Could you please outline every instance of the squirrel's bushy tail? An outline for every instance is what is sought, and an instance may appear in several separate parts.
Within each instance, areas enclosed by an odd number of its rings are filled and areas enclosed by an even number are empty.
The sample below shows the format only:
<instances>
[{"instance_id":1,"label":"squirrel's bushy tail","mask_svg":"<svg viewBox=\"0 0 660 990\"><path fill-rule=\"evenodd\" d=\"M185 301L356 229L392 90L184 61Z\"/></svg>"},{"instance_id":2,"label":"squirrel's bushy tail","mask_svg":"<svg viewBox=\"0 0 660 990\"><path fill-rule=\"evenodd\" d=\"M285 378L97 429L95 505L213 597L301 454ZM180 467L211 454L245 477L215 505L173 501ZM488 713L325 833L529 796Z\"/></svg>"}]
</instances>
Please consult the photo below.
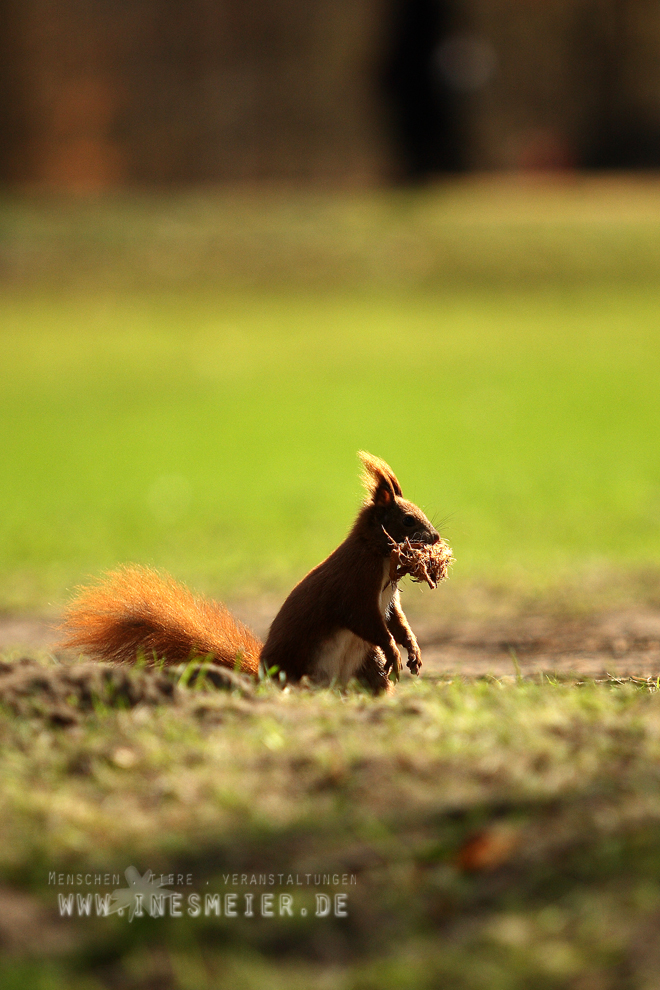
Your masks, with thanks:
<instances>
[{"instance_id":1,"label":"squirrel's bushy tail","mask_svg":"<svg viewBox=\"0 0 660 990\"><path fill-rule=\"evenodd\" d=\"M153 658L169 664L185 662L194 657L213 656L215 663L234 669L239 661L241 672L257 675L262 643L220 603L194 596L190 590L174 581L171 577L143 567L131 566L107 574L99 584L81 590L65 611L61 629L67 637L60 645L65 648L78 649L107 661L133 662L142 654L149 662Z\"/></svg>"}]
</instances>

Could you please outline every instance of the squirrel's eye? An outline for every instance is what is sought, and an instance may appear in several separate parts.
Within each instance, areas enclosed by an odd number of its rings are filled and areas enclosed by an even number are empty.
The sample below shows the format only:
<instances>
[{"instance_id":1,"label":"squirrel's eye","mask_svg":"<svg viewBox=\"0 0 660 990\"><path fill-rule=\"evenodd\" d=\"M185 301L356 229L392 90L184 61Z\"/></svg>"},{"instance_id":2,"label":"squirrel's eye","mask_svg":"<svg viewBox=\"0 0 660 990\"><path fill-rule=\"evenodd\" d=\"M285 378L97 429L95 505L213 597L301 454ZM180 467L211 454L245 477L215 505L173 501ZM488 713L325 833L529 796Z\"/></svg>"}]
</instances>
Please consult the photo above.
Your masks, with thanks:
<instances>
[{"instance_id":1,"label":"squirrel's eye","mask_svg":"<svg viewBox=\"0 0 660 990\"><path fill-rule=\"evenodd\" d=\"M414 516L410 514L406 514L403 518L403 525L409 528L414 526L416 521Z\"/></svg>"}]
</instances>

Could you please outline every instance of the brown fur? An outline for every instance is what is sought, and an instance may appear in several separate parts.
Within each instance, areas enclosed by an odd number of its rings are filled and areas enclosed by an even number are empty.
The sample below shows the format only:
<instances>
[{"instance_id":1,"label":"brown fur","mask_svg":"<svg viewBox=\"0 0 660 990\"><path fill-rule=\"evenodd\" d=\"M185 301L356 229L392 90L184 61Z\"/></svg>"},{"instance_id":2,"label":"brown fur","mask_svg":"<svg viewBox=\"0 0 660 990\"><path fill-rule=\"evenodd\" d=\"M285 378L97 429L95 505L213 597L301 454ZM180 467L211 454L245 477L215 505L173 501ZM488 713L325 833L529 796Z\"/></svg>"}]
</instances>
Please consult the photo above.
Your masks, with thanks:
<instances>
[{"instance_id":1,"label":"brown fur","mask_svg":"<svg viewBox=\"0 0 660 990\"><path fill-rule=\"evenodd\" d=\"M241 671L256 676L260 660L266 670L276 669L294 683L304 677L319 680L328 675L322 663L333 665L335 643L339 665L348 656L348 668L357 663L353 674L373 691L388 689L388 673L401 671L401 658L396 643L406 647L410 670L417 674L422 663L418 644L399 604L398 590L390 572L391 548L409 538L432 546L440 537L422 511L402 497L399 482L387 463L361 451L367 497L347 538L328 558L312 570L291 592L274 620L264 645L221 604L197 597L169 577L145 568L128 567L108 575L102 584L82 590L66 611L63 629L69 634L63 646L85 651L111 661L132 662L141 651L149 661L153 657L175 664L195 656L212 655L217 664L233 668L239 660Z\"/></svg>"}]
</instances>

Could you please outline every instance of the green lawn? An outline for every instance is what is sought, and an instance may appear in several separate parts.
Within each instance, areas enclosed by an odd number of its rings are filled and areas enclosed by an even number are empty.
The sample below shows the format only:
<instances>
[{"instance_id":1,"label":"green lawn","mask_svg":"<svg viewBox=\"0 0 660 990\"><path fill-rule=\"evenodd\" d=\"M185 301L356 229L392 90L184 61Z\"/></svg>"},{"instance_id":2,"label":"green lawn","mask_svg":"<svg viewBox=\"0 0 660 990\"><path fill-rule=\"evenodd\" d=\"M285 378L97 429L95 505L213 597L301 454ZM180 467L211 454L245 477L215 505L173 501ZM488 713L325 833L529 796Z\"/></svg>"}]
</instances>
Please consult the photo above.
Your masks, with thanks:
<instances>
[{"instance_id":1,"label":"green lawn","mask_svg":"<svg viewBox=\"0 0 660 990\"><path fill-rule=\"evenodd\" d=\"M0 453L3 481L0 491L1 603L5 608L59 603L72 582L122 561L150 562L220 593L282 589L334 547L350 525L359 497L355 451L364 447L386 458L398 473L405 492L440 522L455 551L454 582L514 580L541 585L587 569L654 565L660 557L660 289L625 285L593 288L523 287L519 290L297 291L157 290L123 293L6 291L0 298Z\"/></svg>"}]
</instances>

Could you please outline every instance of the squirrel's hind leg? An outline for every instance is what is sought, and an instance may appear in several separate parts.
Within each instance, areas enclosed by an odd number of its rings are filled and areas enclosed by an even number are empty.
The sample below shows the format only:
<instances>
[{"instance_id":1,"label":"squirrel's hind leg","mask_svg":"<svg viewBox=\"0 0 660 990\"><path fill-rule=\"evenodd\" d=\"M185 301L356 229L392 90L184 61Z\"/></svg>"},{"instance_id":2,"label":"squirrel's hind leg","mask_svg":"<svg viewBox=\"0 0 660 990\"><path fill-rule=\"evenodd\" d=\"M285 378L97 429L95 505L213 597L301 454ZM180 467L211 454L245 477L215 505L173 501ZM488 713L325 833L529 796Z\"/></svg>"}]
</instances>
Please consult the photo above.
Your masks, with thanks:
<instances>
[{"instance_id":1,"label":"squirrel's hind leg","mask_svg":"<svg viewBox=\"0 0 660 990\"><path fill-rule=\"evenodd\" d=\"M373 647L368 652L356 676L359 683L374 694L391 693L394 689L394 684L389 678L385 668L385 660L383 652L377 647Z\"/></svg>"}]
</instances>

